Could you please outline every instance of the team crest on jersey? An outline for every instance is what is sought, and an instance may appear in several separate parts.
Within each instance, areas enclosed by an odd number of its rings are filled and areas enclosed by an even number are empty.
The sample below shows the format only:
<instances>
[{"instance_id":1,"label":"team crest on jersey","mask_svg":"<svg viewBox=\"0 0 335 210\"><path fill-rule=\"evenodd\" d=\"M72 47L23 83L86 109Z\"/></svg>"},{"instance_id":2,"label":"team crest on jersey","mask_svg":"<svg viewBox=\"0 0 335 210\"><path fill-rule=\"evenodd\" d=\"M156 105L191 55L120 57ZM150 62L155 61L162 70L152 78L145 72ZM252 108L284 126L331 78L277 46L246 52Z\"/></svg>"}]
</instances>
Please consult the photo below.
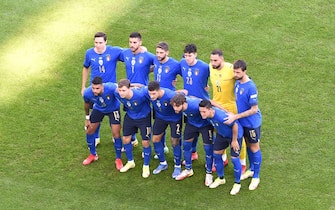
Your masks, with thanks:
<instances>
[{"instance_id":1,"label":"team crest on jersey","mask_svg":"<svg viewBox=\"0 0 335 210\"><path fill-rule=\"evenodd\" d=\"M190 68L187 73L187 76L190 77L192 76L192 72Z\"/></svg>"},{"instance_id":2,"label":"team crest on jersey","mask_svg":"<svg viewBox=\"0 0 335 210\"><path fill-rule=\"evenodd\" d=\"M140 58L139 56L139 62L140 64L143 63L144 59L145 58L141 56Z\"/></svg>"},{"instance_id":3,"label":"team crest on jersey","mask_svg":"<svg viewBox=\"0 0 335 210\"><path fill-rule=\"evenodd\" d=\"M111 56L108 54L107 53L106 60L106 61L110 61L111 60Z\"/></svg>"},{"instance_id":4,"label":"team crest on jersey","mask_svg":"<svg viewBox=\"0 0 335 210\"><path fill-rule=\"evenodd\" d=\"M128 100L127 102L127 106L130 107L131 107L131 104Z\"/></svg>"},{"instance_id":5,"label":"team crest on jersey","mask_svg":"<svg viewBox=\"0 0 335 210\"><path fill-rule=\"evenodd\" d=\"M102 57L99 57L98 64L99 62L99 66L100 64L102 67L103 63Z\"/></svg>"},{"instance_id":6,"label":"team crest on jersey","mask_svg":"<svg viewBox=\"0 0 335 210\"><path fill-rule=\"evenodd\" d=\"M169 104L169 102L168 101L164 101L164 105L166 108Z\"/></svg>"},{"instance_id":7,"label":"team crest on jersey","mask_svg":"<svg viewBox=\"0 0 335 210\"><path fill-rule=\"evenodd\" d=\"M161 104L159 100L158 101L157 99L156 104L159 109L161 106Z\"/></svg>"},{"instance_id":8,"label":"team crest on jersey","mask_svg":"<svg viewBox=\"0 0 335 210\"><path fill-rule=\"evenodd\" d=\"M167 65L167 67L165 67L165 73L167 73L171 70L170 69Z\"/></svg>"},{"instance_id":9,"label":"team crest on jersey","mask_svg":"<svg viewBox=\"0 0 335 210\"><path fill-rule=\"evenodd\" d=\"M106 96L107 100L110 100L110 95L108 95Z\"/></svg>"},{"instance_id":10,"label":"team crest on jersey","mask_svg":"<svg viewBox=\"0 0 335 210\"><path fill-rule=\"evenodd\" d=\"M241 88L239 91L239 92L241 96L244 92L244 88Z\"/></svg>"},{"instance_id":11,"label":"team crest on jersey","mask_svg":"<svg viewBox=\"0 0 335 210\"><path fill-rule=\"evenodd\" d=\"M195 69L194 74L195 72L195 76L198 76L199 74L199 69Z\"/></svg>"},{"instance_id":12,"label":"team crest on jersey","mask_svg":"<svg viewBox=\"0 0 335 210\"><path fill-rule=\"evenodd\" d=\"M134 106L138 106L138 102L136 101L132 102L134 103Z\"/></svg>"}]
</instances>

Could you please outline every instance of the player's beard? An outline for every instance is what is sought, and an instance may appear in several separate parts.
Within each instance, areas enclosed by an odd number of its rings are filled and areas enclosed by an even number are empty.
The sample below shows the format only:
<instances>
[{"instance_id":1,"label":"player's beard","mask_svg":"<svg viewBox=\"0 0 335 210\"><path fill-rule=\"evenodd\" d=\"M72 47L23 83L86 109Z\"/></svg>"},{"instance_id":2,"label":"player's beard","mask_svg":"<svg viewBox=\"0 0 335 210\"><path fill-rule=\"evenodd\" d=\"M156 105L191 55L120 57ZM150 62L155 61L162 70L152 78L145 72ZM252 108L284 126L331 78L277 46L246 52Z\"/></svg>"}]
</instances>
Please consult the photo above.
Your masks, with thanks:
<instances>
[{"instance_id":1,"label":"player's beard","mask_svg":"<svg viewBox=\"0 0 335 210\"><path fill-rule=\"evenodd\" d=\"M220 69L221 68L221 64L220 64L216 66L212 65L213 69Z\"/></svg>"},{"instance_id":2,"label":"player's beard","mask_svg":"<svg viewBox=\"0 0 335 210\"><path fill-rule=\"evenodd\" d=\"M160 62L165 60L166 58L166 54L165 56L159 59Z\"/></svg>"},{"instance_id":3,"label":"player's beard","mask_svg":"<svg viewBox=\"0 0 335 210\"><path fill-rule=\"evenodd\" d=\"M233 78L236 80L242 80L243 78L243 76L240 77L236 76Z\"/></svg>"},{"instance_id":4,"label":"player's beard","mask_svg":"<svg viewBox=\"0 0 335 210\"><path fill-rule=\"evenodd\" d=\"M131 50L133 53L137 51L139 48L140 47L135 48L134 46L132 49L131 47Z\"/></svg>"}]
</instances>

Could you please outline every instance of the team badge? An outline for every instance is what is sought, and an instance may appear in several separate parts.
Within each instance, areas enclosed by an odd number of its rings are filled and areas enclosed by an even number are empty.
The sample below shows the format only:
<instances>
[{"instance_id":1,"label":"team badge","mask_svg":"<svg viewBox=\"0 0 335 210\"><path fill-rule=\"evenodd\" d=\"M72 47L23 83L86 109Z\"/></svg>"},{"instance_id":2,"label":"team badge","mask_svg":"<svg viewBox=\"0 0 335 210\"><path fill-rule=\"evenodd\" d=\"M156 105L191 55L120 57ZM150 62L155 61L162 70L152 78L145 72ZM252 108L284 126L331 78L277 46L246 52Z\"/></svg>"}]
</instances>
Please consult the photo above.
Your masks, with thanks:
<instances>
[{"instance_id":1,"label":"team badge","mask_svg":"<svg viewBox=\"0 0 335 210\"><path fill-rule=\"evenodd\" d=\"M134 103L134 106L138 106L138 102L136 101L132 102Z\"/></svg>"},{"instance_id":2,"label":"team badge","mask_svg":"<svg viewBox=\"0 0 335 210\"><path fill-rule=\"evenodd\" d=\"M101 65L102 67L103 63L102 57L99 57L99 62L98 60L99 65Z\"/></svg>"},{"instance_id":3,"label":"team badge","mask_svg":"<svg viewBox=\"0 0 335 210\"><path fill-rule=\"evenodd\" d=\"M110 61L111 59L111 57L108 53L106 56L106 61Z\"/></svg>"},{"instance_id":4,"label":"team badge","mask_svg":"<svg viewBox=\"0 0 335 210\"><path fill-rule=\"evenodd\" d=\"M192 72L190 68L187 73L187 76L190 77L192 76Z\"/></svg>"},{"instance_id":5,"label":"team badge","mask_svg":"<svg viewBox=\"0 0 335 210\"><path fill-rule=\"evenodd\" d=\"M99 97L99 101L102 107L106 107L106 103L105 103L103 98L101 97Z\"/></svg>"},{"instance_id":6,"label":"team badge","mask_svg":"<svg viewBox=\"0 0 335 210\"><path fill-rule=\"evenodd\" d=\"M241 96L244 92L244 88L241 88L239 91L239 92Z\"/></svg>"},{"instance_id":7,"label":"team badge","mask_svg":"<svg viewBox=\"0 0 335 210\"><path fill-rule=\"evenodd\" d=\"M161 106L161 104L159 100L157 100L156 104L159 109Z\"/></svg>"},{"instance_id":8,"label":"team badge","mask_svg":"<svg viewBox=\"0 0 335 210\"><path fill-rule=\"evenodd\" d=\"M164 101L164 105L166 108L169 104L169 102L168 101Z\"/></svg>"},{"instance_id":9,"label":"team badge","mask_svg":"<svg viewBox=\"0 0 335 210\"><path fill-rule=\"evenodd\" d=\"M145 58L141 56L140 58L139 56L139 62L140 64L143 63L144 59Z\"/></svg>"},{"instance_id":10,"label":"team badge","mask_svg":"<svg viewBox=\"0 0 335 210\"><path fill-rule=\"evenodd\" d=\"M110 100L110 95L108 95L106 96L107 100Z\"/></svg>"},{"instance_id":11,"label":"team badge","mask_svg":"<svg viewBox=\"0 0 335 210\"><path fill-rule=\"evenodd\" d=\"M196 68L194 74L195 72L195 76L198 76L199 74L199 70L197 69Z\"/></svg>"},{"instance_id":12,"label":"team badge","mask_svg":"<svg viewBox=\"0 0 335 210\"><path fill-rule=\"evenodd\" d=\"M167 65L167 67L165 67L165 73L167 73L171 70L170 69Z\"/></svg>"}]
</instances>

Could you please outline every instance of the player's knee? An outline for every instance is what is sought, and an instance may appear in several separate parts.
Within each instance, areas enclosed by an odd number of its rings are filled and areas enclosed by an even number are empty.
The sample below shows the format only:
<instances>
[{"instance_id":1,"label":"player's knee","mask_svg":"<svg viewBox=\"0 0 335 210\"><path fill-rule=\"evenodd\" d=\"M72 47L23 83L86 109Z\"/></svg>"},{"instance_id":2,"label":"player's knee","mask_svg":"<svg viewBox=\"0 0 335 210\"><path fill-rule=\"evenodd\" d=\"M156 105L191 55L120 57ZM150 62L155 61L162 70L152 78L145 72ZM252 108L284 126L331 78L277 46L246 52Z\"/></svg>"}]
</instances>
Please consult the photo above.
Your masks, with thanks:
<instances>
[{"instance_id":1,"label":"player's knee","mask_svg":"<svg viewBox=\"0 0 335 210\"><path fill-rule=\"evenodd\" d=\"M91 135L95 133L96 129L94 129L90 126L89 126L86 131L86 134Z\"/></svg>"},{"instance_id":2,"label":"player's knee","mask_svg":"<svg viewBox=\"0 0 335 210\"><path fill-rule=\"evenodd\" d=\"M256 143L251 143L249 144L250 150L254 153L258 151L259 149L260 151L260 147L258 142Z\"/></svg>"},{"instance_id":3,"label":"player's knee","mask_svg":"<svg viewBox=\"0 0 335 210\"><path fill-rule=\"evenodd\" d=\"M131 141L131 136L123 136L122 141L123 144L129 144Z\"/></svg>"},{"instance_id":4,"label":"player's knee","mask_svg":"<svg viewBox=\"0 0 335 210\"><path fill-rule=\"evenodd\" d=\"M156 143L161 141L162 137L162 135L153 135L152 141L154 142L152 143Z\"/></svg>"},{"instance_id":5,"label":"player's knee","mask_svg":"<svg viewBox=\"0 0 335 210\"><path fill-rule=\"evenodd\" d=\"M150 141L148 140L142 140L142 146L145 148L150 146Z\"/></svg>"},{"instance_id":6,"label":"player's knee","mask_svg":"<svg viewBox=\"0 0 335 210\"><path fill-rule=\"evenodd\" d=\"M180 145L180 138L171 138L171 145L174 147Z\"/></svg>"}]
</instances>

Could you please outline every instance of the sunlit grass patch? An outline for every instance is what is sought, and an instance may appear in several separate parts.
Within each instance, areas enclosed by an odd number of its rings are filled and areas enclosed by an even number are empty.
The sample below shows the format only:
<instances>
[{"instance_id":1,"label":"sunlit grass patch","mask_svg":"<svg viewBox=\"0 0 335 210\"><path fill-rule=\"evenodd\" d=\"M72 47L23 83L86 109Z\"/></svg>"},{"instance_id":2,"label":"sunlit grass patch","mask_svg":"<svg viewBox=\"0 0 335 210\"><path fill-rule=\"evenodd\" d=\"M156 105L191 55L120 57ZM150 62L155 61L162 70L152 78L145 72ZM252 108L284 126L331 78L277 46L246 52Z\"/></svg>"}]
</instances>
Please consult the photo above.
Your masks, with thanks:
<instances>
[{"instance_id":1,"label":"sunlit grass patch","mask_svg":"<svg viewBox=\"0 0 335 210\"><path fill-rule=\"evenodd\" d=\"M95 32L104 30L110 24L116 21L128 10L136 5L135 1L127 0L93 1L85 0L87 1L58 1L47 9L34 16L27 17L22 25L24 25L19 35L8 37L5 43L0 49L1 74L0 81L1 86L0 97L1 103L9 103L19 95L23 91L31 87L37 88L46 83L59 78L53 73L59 71L59 67L72 52L77 51L78 46L92 39ZM68 69L69 72L80 67L74 65L73 69Z\"/></svg>"}]
</instances>

